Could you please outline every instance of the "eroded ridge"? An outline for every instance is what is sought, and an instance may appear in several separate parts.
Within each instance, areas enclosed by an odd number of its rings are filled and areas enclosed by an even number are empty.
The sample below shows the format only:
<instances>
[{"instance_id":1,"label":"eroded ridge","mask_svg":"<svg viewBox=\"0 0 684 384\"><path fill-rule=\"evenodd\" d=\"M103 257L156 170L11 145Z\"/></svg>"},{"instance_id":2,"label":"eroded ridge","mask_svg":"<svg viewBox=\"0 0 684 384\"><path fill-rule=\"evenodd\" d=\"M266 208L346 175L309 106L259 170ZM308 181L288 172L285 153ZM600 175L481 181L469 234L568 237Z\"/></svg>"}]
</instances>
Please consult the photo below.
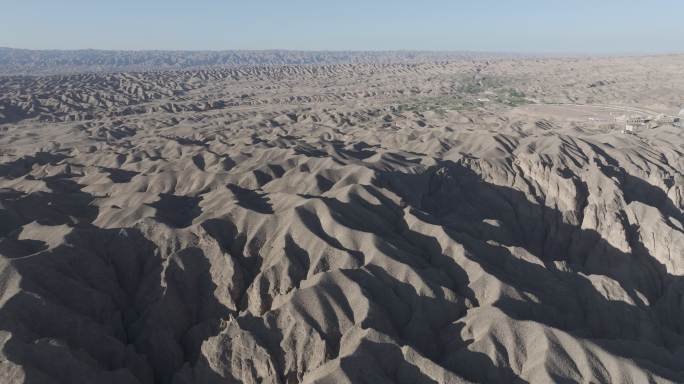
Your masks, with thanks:
<instances>
[{"instance_id":1,"label":"eroded ridge","mask_svg":"<svg viewBox=\"0 0 684 384\"><path fill-rule=\"evenodd\" d=\"M153 73L3 79L0 181L0 382L205 383L394 382L405 383L514 382L682 382L684 237L684 142L681 129L667 124L626 136L601 120L630 95L651 109L673 110L677 94L665 94L657 74L632 79L629 86L616 82L642 70L641 63L662 60L662 72L681 70L684 63L680 57L657 58L468 62L256 68ZM18 94L31 94L36 113L26 112ZM559 79L558 72L571 66L584 72ZM590 98L596 101L593 107L568 105ZM554 81L576 81L559 92ZM598 85L594 77L613 76ZM38 101L62 98L63 104Z\"/></svg>"}]
</instances>

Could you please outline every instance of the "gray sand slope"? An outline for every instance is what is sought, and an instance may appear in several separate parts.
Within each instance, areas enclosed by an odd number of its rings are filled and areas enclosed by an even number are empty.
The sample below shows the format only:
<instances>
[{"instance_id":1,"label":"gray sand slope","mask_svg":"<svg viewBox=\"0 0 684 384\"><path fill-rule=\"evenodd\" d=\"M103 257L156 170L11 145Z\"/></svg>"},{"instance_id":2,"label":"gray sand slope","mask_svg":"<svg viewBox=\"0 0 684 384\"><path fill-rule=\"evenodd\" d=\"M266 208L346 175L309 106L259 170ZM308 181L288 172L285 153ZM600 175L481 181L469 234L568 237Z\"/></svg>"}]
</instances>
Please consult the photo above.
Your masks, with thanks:
<instances>
[{"instance_id":1,"label":"gray sand slope","mask_svg":"<svg viewBox=\"0 0 684 384\"><path fill-rule=\"evenodd\" d=\"M672 124L658 124L628 136L614 119L623 114L677 114L684 99L684 56L634 58L457 60L449 62L267 66L146 73L94 74L0 78L0 383L465 383L469 382L530 383L569 382L684 383L684 130Z\"/></svg>"}]
</instances>

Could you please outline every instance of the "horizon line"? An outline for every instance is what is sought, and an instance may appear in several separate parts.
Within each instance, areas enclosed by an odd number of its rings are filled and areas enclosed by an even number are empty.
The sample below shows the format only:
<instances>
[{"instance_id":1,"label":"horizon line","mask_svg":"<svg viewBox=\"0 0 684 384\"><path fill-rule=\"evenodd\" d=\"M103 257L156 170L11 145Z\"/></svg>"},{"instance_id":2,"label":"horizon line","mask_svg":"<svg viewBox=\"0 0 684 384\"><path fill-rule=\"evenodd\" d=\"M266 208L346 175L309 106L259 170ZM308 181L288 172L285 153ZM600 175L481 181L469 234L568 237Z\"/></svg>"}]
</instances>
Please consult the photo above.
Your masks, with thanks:
<instances>
[{"instance_id":1,"label":"horizon line","mask_svg":"<svg viewBox=\"0 0 684 384\"><path fill-rule=\"evenodd\" d=\"M427 50L407 48L397 49L303 49L281 48L253 48L197 49L131 48L122 49L114 48L22 48L0 45L0 49L40 52L70 52L89 51L112 52L134 52L138 53L151 52L196 53L211 52L216 53L239 52L248 52L252 53L267 52L325 53L410 53L443 54L469 53L476 54L544 56L659 56L680 55L684 54L684 50L680 51L603 51L588 52L568 51L517 51L495 50Z\"/></svg>"}]
</instances>

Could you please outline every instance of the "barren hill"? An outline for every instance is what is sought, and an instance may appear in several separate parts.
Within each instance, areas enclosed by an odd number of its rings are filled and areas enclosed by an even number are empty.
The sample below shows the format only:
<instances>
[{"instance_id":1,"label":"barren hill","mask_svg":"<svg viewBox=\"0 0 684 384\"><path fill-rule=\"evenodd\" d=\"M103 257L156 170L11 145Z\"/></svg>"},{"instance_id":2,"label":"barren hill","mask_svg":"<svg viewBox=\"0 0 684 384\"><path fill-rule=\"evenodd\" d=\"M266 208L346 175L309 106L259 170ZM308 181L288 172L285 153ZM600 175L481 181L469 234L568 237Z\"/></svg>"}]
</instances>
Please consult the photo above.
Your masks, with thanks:
<instances>
[{"instance_id":1,"label":"barren hill","mask_svg":"<svg viewBox=\"0 0 684 384\"><path fill-rule=\"evenodd\" d=\"M222 51L162 51L152 50L144 51L74 50L31 50L6 48L0 47L0 75L30 75L67 74L89 72L116 72L162 70L177 70L220 67L228 67L266 65L316 65L378 63L412 63L480 58L509 57L515 55L505 54L466 52L388 51L384 52L366 51L299 51L277 50L249 51L244 50Z\"/></svg>"},{"instance_id":2,"label":"barren hill","mask_svg":"<svg viewBox=\"0 0 684 384\"><path fill-rule=\"evenodd\" d=\"M101 383L376 383L557 382L684 383L684 131L674 124L661 124L626 136L616 122L617 115L677 113L684 99L684 56L638 58L453 60L442 62L276 65L159 72L0 77L0 381L10 383L94 382Z\"/></svg>"}]
</instances>

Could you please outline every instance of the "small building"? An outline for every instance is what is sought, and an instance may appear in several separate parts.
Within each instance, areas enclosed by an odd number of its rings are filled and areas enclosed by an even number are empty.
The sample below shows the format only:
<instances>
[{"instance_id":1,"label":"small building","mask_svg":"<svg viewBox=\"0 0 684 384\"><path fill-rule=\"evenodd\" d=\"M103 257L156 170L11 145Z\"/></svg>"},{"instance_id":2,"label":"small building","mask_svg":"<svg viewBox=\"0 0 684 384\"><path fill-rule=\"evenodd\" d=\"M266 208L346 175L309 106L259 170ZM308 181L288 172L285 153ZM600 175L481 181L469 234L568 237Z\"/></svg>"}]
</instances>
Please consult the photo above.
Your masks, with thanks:
<instances>
[{"instance_id":1,"label":"small building","mask_svg":"<svg viewBox=\"0 0 684 384\"><path fill-rule=\"evenodd\" d=\"M622 131L622 133L629 133L633 134L640 130L647 129L653 129L663 125L669 125L677 127L681 127L681 121L684 116L684 109L679 116L672 116L661 114L654 116L634 116L627 117L623 115L614 118L616 123L624 124L625 127Z\"/></svg>"},{"instance_id":2,"label":"small building","mask_svg":"<svg viewBox=\"0 0 684 384\"><path fill-rule=\"evenodd\" d=\"M627 119L626 124L626 129L631 131L640 128L645 127L650 121L650 119L642 117L632 117Z\"/></svg>"},{"instance_id":3,"label":"small building","mask_svg":"<svg viewBox=\"0 0 684 384\"><path fill-rule=\"evenodd\" d=\"M625 127L622 133L628 133L633 134L637 132L638 130L648 128L653 120L649 118L638 116L633 116L626 119L625 123Z\"/></svg>"},{"instance_id":4,"label":"small building","mask_svg":"<svg viewBox=\"0 0 684 384\"><path fill-rule=\"evenodd\" d=\"M676 127L680 127L681 125L681 117L679 116L671 116L662 114L657 117L655 121L656 125L670 125Z\"/></svg>"},{"instance_id":5,"label":"small building","mask_svg":"<svg viewBox=\"0 0 684 384\"><path fill-rule=\"evenodd\" d=\"M639 116L637 117L632 117L628 118L626 123L632 125L644 125L651 121L651 119L644 117Z\"/></svg>"},{"instance_id":6,"label":"small building","mask_svg":"<svg viewBox=\"0 0 684 384\"><path fill-rule=\"evenodd\" d=\"M661 124L672 124L677 123L680 121L680 117L674 116L660 116L656 121Z\"/></svg>"}]
</instances>

